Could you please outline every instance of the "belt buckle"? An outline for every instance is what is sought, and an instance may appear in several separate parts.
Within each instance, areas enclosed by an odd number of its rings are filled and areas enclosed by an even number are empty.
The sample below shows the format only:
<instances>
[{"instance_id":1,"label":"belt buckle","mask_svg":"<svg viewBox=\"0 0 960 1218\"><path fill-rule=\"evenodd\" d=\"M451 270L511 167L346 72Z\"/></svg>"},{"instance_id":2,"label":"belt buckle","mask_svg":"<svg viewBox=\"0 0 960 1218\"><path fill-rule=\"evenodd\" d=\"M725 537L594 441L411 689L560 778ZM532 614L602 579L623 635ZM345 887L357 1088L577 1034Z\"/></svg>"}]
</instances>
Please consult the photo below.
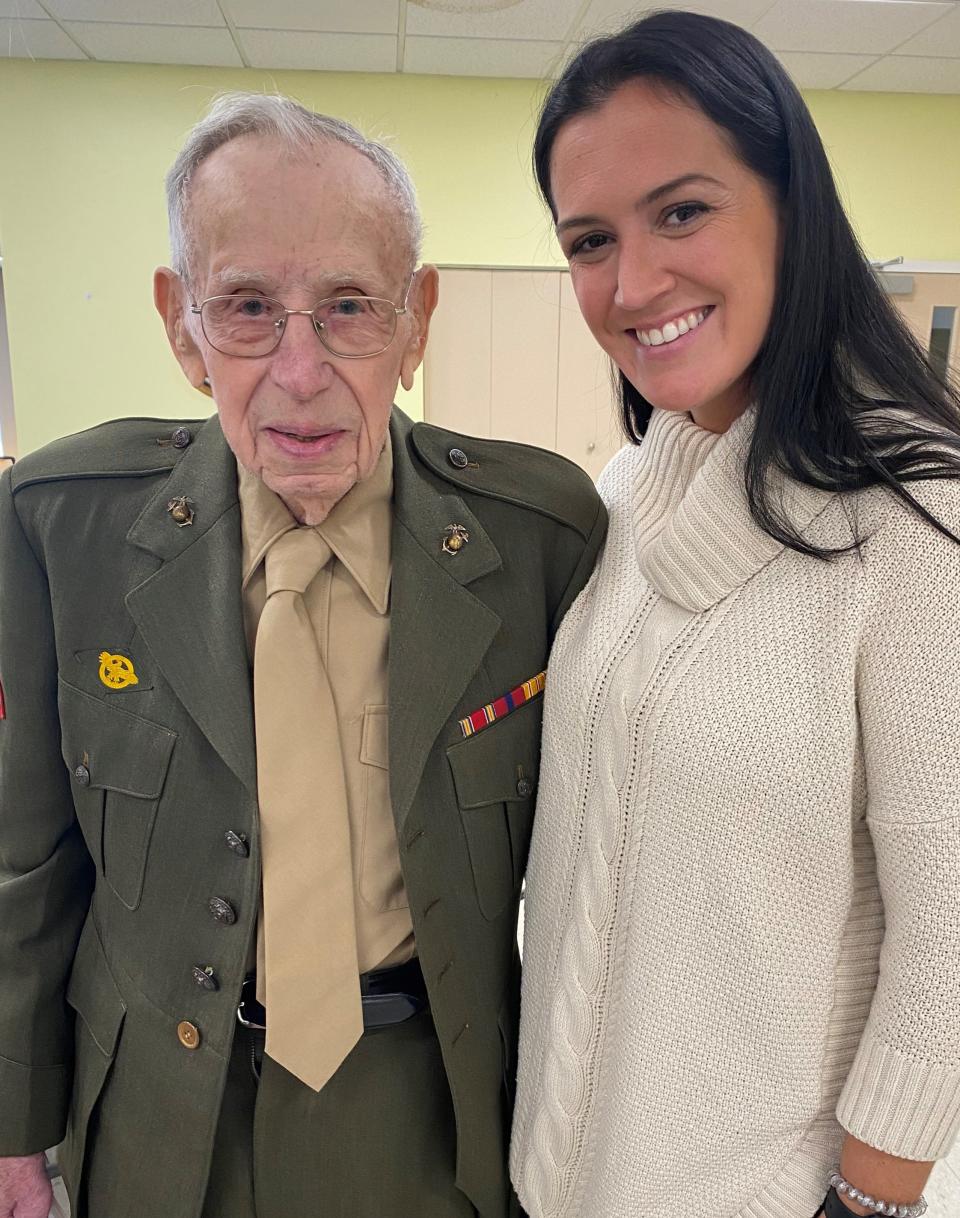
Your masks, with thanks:
<instances>
[{"instance_id":1,"label":"belt buckle","mask_svg":"<svg viewBox=\"0 0 960 1218\"><path fill-rule=\"evenodd\" d=\"M237 1010L237 1020L240 1025L251 1030L266 1030L265 1020L266 1016L264 1007L259 1002L256 997L256 980L253 976L244 980Z\"/></svg>"}]
</instances>

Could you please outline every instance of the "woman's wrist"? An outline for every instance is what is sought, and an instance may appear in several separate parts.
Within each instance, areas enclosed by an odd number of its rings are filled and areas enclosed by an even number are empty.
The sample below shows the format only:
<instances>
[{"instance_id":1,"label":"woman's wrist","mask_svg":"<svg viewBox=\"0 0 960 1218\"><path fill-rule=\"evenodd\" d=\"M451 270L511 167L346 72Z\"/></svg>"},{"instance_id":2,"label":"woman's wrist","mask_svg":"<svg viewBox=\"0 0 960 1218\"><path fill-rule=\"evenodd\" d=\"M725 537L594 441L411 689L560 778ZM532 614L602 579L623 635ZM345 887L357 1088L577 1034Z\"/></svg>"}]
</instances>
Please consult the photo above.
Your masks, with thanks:
<instances>
[{"instance_id":1,"label":"woman's wrist","mask_svg":"<svg viewBox=\"0 0 960 1218\"><path fill-rule=\"evenodd\" d=\"M857 1187L836 1171L829 1176L830 1187L824 1201L822 1212L825 1218L845 1218L849 1215L868 1216L880 1216L884 1218L921 1218L928 1206L922 1195L910 1201L893 1201L879 1194L875 1195Z\"/></svg>"},{"instance_id":2,"label":"woman's wrist","mask_svg":"<svg viewBox=\"0 0 960 1218\"><path fill-rule=\"evenodd\" d=\"M858 1192L873 1200L881 1200L890 1205L910 1207L920 1199L933 1164L899 1157L880 1150L848 1134L844 1140L837 1174L845 1183L850 1182L847 1189L838 1188L838 1194L847 1206L850 1213L864 1215L878 1212L876 1208L864 1204L857 1195ZM849 1185L855 1190L852 1196Z\"/></svg>"}]
</instances>

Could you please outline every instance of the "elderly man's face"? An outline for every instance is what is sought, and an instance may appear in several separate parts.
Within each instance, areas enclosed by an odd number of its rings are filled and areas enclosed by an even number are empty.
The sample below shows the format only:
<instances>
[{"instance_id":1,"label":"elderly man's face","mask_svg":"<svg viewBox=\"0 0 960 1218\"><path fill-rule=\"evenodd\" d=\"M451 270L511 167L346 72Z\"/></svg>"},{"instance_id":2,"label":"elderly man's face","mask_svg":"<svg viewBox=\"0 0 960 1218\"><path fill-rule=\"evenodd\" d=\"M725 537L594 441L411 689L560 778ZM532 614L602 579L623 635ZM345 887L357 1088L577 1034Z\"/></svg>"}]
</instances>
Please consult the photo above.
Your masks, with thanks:
<instances>
[{"instance_id":1,"label":"elderly man's face","mask_svg":"<svg viewBox=\"0 0 960 1218\"><path fill-rule=\"evenodd\" d=\"M380 173L366 158L348 146L330 142L297 157L258 137L241 137L221 147L199 167L188 198L195 247L189 287L164 268L158 271L154 291L175 352L193 385L209 378L224 434L239 463L262 478L304 523L318 523L352 486L372 474L383 446L398 379L408 388L421 359L437 291L436 270L425 267L414 280L392 344L379 355L354 360L331 354L320 341L309 316L289 317L281 344L269 355L250 359L224 354L210 345L189 305L220 294L258 294L274 298L288 309L308 309L322 299L347 294L380 297L403 306L412 258L406 231Z\"/></svg>"}]
</instances>

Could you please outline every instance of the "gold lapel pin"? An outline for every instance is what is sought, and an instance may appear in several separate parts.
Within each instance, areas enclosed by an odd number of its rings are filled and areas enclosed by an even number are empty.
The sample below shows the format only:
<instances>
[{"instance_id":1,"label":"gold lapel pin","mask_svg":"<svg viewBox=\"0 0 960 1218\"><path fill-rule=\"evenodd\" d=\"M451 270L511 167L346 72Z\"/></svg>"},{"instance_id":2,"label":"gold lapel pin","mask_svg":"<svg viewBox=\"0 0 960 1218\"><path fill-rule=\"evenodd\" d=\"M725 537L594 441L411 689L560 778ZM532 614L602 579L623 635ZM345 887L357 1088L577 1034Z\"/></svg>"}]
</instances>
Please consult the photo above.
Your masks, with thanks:
<instances>
[{"instance_id":1,"label":"gold lapel pin","mask_svg":"<svg viewBox=\"0 0 960 1218\"><path fill-rule=\"evenodd\" d=\"M104 685L113 690L120 690L139 683L133 663L129 658L121 654L115 654L104 651L99 654L99 678Z\"/></svg>"},{"instance_id":2,"label":"gold lapel pin","mask_svg":"<svg viewBox=\"0 0 960 1218\"><path fill-rule=\"evenodd\" d=\"M441 549L446 553L452 555L457 555L469 541L469 534L464 526L457 524L453 524L445 527Z\"/></svg>"},{"instance_id":3,"label":"gold lapel pin","mask_svg":"<svg viewBox=\"0 0 960 1218\"><path fill-rule=\"evenodd\" d=\"M195 514L191 500L184 496L177 496L168 502L167 509L175 523L182 528L193 524Z\"/></svg>"}]
</instances>

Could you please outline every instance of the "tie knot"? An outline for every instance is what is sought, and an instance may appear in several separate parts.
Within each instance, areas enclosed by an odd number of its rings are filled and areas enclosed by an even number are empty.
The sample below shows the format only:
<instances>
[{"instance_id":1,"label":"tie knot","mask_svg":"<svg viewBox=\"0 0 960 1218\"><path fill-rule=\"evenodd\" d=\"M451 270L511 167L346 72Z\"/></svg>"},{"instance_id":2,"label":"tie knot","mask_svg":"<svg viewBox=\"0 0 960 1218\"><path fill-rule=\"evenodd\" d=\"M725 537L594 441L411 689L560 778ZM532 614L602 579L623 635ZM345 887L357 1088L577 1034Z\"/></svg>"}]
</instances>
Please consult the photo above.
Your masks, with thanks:
<instances>
[{"instance_id":1,"label":"tie knot","mask_svg":"<svg viewBox=\"0 0 960 1218\"><path fill-rule=\"evenodd\" d=\"M266 592L268 597L279 591L292 591L302 594L331 557L330 547L314 528L297 527L280 536L268 549L265 559Z\"/></svg>"}]
</instances>

